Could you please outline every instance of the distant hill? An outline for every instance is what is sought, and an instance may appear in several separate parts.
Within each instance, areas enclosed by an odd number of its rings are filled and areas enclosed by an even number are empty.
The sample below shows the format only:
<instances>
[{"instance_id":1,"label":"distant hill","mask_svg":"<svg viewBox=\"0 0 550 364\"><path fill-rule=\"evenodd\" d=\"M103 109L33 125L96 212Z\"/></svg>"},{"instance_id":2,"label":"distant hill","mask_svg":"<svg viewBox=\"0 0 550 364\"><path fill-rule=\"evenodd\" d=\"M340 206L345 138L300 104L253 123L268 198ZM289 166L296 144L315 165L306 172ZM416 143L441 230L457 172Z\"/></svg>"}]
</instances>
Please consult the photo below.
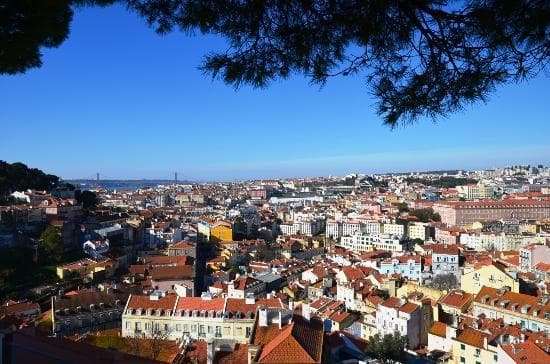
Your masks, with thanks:
<instances>
[{"instance_id":1,"label":"distant hill","mask_svg":"<svg viewBox=\"0 0 550 364\"><path fill-rule=\"evenodd\" d=\"M111 179L99 180L101 181L89 179L72 179L63 181L73 185L78 189L84 190L89 189L98 188L110 190L136 190L142 188L155 187L159 185L165 185L174 184L174 180L156 179L125 180ZM195 184L196 182L183 180L179 180L177 184Z\"/></svg>"},{"instance_id":2,"label":"distant hill","mask_svg":"<svg viewBox=\"0 0 550 364\"><path fill-rule=\"evenodd\" d=\"M58 176L47 174L36 168L28 168L25 164L17 162L11 164L4 161L0 160L0 200L5 199L10 194L15 191L20 191L29 189L44 190L49 191L58 185L60 180Z\"/></svg>"}]
</instances>

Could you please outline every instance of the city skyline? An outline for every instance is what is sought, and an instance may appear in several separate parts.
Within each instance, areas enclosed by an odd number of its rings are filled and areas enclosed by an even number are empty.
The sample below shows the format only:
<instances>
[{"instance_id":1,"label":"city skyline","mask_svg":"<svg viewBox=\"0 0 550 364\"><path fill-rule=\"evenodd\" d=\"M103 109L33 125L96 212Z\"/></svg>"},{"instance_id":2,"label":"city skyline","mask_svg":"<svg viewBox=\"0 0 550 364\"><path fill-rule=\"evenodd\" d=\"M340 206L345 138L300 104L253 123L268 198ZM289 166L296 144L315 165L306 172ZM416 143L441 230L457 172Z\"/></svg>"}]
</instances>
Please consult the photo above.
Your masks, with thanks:
<instances>
[{"instance_id":1,"label":"city skyline","mask_svg":"<svg viewBox=\"0 0 550 364\"><path fill-rule=\"evenodd\" d=\"M182 179L219 180L327 175L344 175L351 172L375 173L443 169L485 169L500 165L526 163L547 164L550 160L550 149L546 136L550 134L549 111L545 105L547 80L543 74L529 82L499 87L486 104L477 103L436 123L423 119L413 125L401 126L394 130L382 125L382 119L374 113L374 103L360 77L333 78L321 90L299 75L274 83L269 88L258 90L245 86L238 90L202 74L197 68L204 53L223 46L223 42L211 36L189 37L178 33L160 37L147 27L143 20L119 6L104 8L88 8L77 10L69 38L60 48L44 50L44 66L17 76L5 76L0 91L6 106L0 110L3 132L0 136L0 156L8 162L20 161L69 179L89 177L97 172L118 178L165 178L178 169Z\"/></svg>"}]
</instances>

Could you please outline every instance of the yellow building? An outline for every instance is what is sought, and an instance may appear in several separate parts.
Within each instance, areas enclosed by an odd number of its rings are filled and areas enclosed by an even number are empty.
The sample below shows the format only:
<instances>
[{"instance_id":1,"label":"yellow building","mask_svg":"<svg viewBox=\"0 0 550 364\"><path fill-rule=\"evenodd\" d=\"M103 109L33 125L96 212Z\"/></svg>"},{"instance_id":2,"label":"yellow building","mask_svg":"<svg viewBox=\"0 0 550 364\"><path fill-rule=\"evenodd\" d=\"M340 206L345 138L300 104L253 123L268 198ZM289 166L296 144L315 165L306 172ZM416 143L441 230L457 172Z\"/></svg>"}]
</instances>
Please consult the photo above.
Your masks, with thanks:
<instances>
[{"instance_id":1,"label":"yellow building","mask_svg":"<svg viewBox=\"0 0 550 364\"><path fill-rule=\"evenodd\" d=\"M461 278L461 289L468 293L476 295L480 291L483 286L486 286L494 288L509 287L512 292L519 293L519 283L507 272L493 264L483 266L477 269L473 269L469 271L465 271Z\"/></svg>"},{"instance_id":2,"label":"yellow building","mask_svg":"<svg viewBox=\"0 0 550 364\"><path fill-rule=\"evenodd\" d=\"M453 361L457 364L495 364L498 362L497 347L489 344L488 342L490 338L489 334L467 327L453 340Z\"/></svg>"},{"instance_id":3,"label":"yellow building","mask_svg":"<svg viewBox=\"0 0 550 364\"><path fill-rule=\"evenodd\" d=\"M105 278L113 275L118 265L117 262L110 259L105 259L100 261L96 261L88 258L85 258L80 260L62 265L57 267L56 270L57 275L60 279L64 279L69 274L74 274L84 278L86 277L92 280L96 277L102 277L103 273Z\"/></svg>"},{"instance_id":4,"label":"yellow building","mask_svg":"<svg viewBox=\"0 0 550 364\"><path fill-rule=\"evenodd\" d=\"M212 225L210 232L210 241L214 242L227 241L233 241L233 233L231 224L225 221L218 221Z\"/></svg>"}]
</instances>

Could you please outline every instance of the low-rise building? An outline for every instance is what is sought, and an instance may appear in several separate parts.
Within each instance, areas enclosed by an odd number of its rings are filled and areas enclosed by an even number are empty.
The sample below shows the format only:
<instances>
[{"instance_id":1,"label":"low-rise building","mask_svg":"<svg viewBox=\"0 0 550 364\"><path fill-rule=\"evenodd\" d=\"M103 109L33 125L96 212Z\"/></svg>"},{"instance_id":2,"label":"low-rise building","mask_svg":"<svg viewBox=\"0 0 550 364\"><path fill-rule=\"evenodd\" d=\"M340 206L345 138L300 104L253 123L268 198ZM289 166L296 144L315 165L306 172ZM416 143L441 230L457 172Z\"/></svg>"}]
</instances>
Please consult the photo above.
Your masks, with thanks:
<instances>
[{"instance_id":1,"label":"low-rise building","mask_svg":"<svg viewBox=\"0 0 550 364\"><path fill-rule=\"evenodd\" d=\"M407 302L403 299L395 297L391 297L379 305L376 312L377 330L380 335L392 334L396 332L407 338L407 346L411 349L416 349L420 344L422 317L420 306Z\"/></svg>"}]
</instances>

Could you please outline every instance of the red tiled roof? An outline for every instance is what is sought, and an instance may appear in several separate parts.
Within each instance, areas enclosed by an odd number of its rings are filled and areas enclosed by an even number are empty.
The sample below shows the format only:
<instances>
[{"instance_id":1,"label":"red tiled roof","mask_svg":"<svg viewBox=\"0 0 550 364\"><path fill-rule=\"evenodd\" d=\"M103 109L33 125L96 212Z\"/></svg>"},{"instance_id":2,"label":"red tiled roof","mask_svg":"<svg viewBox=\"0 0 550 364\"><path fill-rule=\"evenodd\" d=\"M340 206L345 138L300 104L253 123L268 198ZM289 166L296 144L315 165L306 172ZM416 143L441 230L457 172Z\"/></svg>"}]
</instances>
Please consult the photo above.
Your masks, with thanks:
<instances>
[{"instance_id":1,"label":"red tiled roof","mask_svg":"<svg viewBox=\"0 0 550 364\"><path fill-rule=\"evenodd\" d=\"M446 337L446 330L447 326L446 324L441 322L435 321L432 326L430 330L430 333L441 337Z\"/></svg>"},{"instance_id":2,"label":"red tiled roof","mask_svg":"<svg viewBox=\"0 0 550 364\"><path fill-rule=\"evenodd\" d=\"M540 348L534 343L530 341L525 341L525 342L507 345L502 345L502 348L506 353L509 356L517 363L534 364L545 364L550 363L550 354L547 353Z\"/></svg>"},{"instance_id":3,"label":"red tiled roof","mask_svg":"<svg viewBox=\"0 0 550 364\"><path fill-rule=\"evenodd\" d=\"M242 344L236 343L235 347L233 352L220 351L216 353L214 362L218 364L233 364L248 363L248 344Z\"/></svg>"},{"instance_id":4,"label":"red tiled roof","mask_svg":"<svg viewBox=\"0 0 550 364\"><path fill-rule=\"evenodd\" d=\"M255 337L255 344L264 345L259 358L258 362L263 363L317 363L321 361L323 335L322 324L317 321L308 322L300 316L295 316L293 322L279 330L277 325L272 325L267 328L260 327L258 331L270 331L273 333L266 335L257 335L264 339L270 338L270 341L256 341L256 334Z\"/></svg>"},{"instance_id":5,"label":"red tiled roof","mask_svg":"<svg viewBox=\"0 0 550 364\"><path fill-rule=\"evenodd\" d=\"M200 297L180 297L177 303L176 310L193 310L220 311L224 309L225 303L225 298L220 298L204 299Z\"/></svg>"},{"instance_id":6,"label":"red tiled roof","mask_svg":"<svg viewBox=\"0 0 550 364\"><path fill-rule=\"evenodd\" d=\"M466 327L460 335L458 335L457 340L468 345L483 349L484 347L484 339L489 337L489 335L482 332L469 327Z\"/></svg>"},{"instance_id":7,"label":"red tiled roof","mask_svg":"<svg viewBox=\"0 0 550 364\"><path fill-rule=\"evenodd\" d=\"M246 304L246 300L242 299L234 298L227 298L227 301L225 311L234 313L236 312L240 312L244 313L249 312L255 313L258 307L261 306L271 308L283 308L282 302L278 299L270 298L272 299L258 299L252 304Z\"/></svg>"},{"instance_id":8,"label":"red tiled roof","mask_svg":"<svg viewBox=\"0 0 550 364\"><path fill-rule=\"evenodd\" d=\"M433 254L437 254L458 255L458 252L459 253L457 245L451 244L432 244L434 245L430 245L427 249L428 249L432 248L433 252Z\"/></svg>"},{"instance_id":9,"label":"red tiled roof","mask_svg":"<svg viewBox=\"0 0 550 364\"><path fill-rule=\"evenodd\" d=\"M193 266L181 265L183 266L162 266L149 269L149 276L154 280L162 280L181 279L179 278L187 279L192 278L193 274Z\"/></svg>"},{"instance_id":10,"label":"red tiled roof","mask_svg":"<svg viewBox=\"0 0 550 364\"><path fill-rule=\"evenodd\" d=\"M143 295L132 295L129 300L127 308L130 309L141 309L145 310L150 309L156 310L159 309L168 310L172 310L177 300L178 296L174 295L168 295L164 297L161 297L157 300L152 300L149 296Z\"/></svg>"},{"instance_id":11,"label":"red tiled roof","mask_svg":"<svg viewBox=\"0 0 550 364\"><path fill-rule=\"evenodd\" d=\"M473 299L473 295L462 291L455 291L450 292L439 301L445 305L450 306L461 309L468 305Z\"/></svg>"}]
</instances>

